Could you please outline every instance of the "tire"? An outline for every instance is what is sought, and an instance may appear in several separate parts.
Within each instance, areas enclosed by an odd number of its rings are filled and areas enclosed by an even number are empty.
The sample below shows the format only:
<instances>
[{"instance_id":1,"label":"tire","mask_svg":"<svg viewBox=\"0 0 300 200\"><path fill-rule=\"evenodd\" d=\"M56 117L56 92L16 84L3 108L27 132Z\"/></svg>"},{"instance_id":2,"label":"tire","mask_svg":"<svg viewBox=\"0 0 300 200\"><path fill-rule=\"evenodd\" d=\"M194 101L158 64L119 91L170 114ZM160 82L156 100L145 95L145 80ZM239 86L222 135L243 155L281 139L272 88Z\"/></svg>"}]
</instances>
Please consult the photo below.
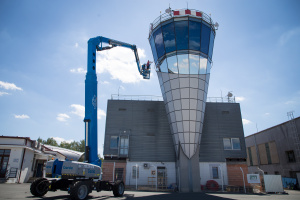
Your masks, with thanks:
<instances>
[{"instance_id":1,"label":"tire","mask_svg":"<svg viewBox=\"0 0 300 200\"><path fill-rule=\"evenodd\" d=\"M44 196L48 191L49 187L49 181L45 178L40 178L38 179L37 179L31 184L30 189L31 194L38 197Z\"/></svg>"},{"instance_id":2,"label":"tire","mask_svg":"<svg viewBox=\"0 0 300 200\"><path fill-rule=\"evenodd\" d=\"M113 187L113 193L115 197L122 197L124 193L125 187L124 183L121 181L117 181L115 185Z\"/></svg>"},{"instance_id":3,"label":"tire","mask_svg":"<svg viewBox=\"0 0 300 200\"><path fill-rule=\"evenodd\" d=\"M87 199L90 189L89 188L89 184L85 181L77 181L77 183L76 181L72 187L71 186L70 192L70 196L72 200L83 200Z\"/></svg>"}]
</instances>

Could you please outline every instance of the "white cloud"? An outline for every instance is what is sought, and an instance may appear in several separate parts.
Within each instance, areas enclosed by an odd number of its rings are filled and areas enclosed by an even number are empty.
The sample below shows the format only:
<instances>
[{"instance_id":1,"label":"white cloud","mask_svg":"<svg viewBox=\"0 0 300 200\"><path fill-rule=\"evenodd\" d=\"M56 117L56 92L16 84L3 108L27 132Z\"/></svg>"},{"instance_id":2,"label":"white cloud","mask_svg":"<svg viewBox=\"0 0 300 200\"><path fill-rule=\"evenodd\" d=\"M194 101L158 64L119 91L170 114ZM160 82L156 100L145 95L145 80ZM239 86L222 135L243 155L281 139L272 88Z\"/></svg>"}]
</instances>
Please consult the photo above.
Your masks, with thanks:
<instances>
[{"instance_id":1,"label":"white cloud","mask_svg":"<svg viewBox=\"0 0 300 200\"><path fill-rule=\"evenodd\" d=\"M3 88L7 90L24 90L22 88L18 87L13 83L4 82L0 81L0 88Z\"/></svg>"},{"instance_id":2,"label":"white cloud","mask_svg":"<svg viewBox=\"0 0 300 200\"><path fill-rule=\"evenodd\" d=\"M82 118L84 118L85 114L85 107L81 105L77 104L73 104L69 107L73 108L73 112L72 110L71 113L76 115Z\"/></svg>"},{"instance_id":3,"label":"white cloud","mask_svg":"<svg viewBox=\"0 0 300 200\"><path fill-rule=\"evenodd\" d=\"M58 142L59 145L61 142L65 142L70 143L74 141L73 139L69 140L65 140L64 138L56 137L51 137Z\"/></svg>"},{"instance_id":4,"label":"white cloud","mask_svg":"<svg viewBox=\"0 0 300 200\"><path fill-rule=\"evenodd\" d=\"M107 81L100 81L102 80L98 81L101 83L99 84L105 84L106 85L110 83Z\"/></svg>"},{"instance_id":5,"label":"white cloud","mask_svg":"<svg viewBox=\"0 0 300 200\"><path fill-rule=\"evenodd\" d=\"M239 102L241 102L245 100L245 97L235 97L235 100Z\"/></svg>"},{"instance_id":6,"label":"white cloud","mask_svg":"<svg viewBox=\"0 0 300 200\"><path fill-rule=\"evenodd\" d=\"M1 92L0 90L0 96L7 95L9 95L9 93L5 92Z\"/></svg>"},{"instance_id":7,"label":"white cloud","mask_svg":"<svg viewBox=\"0 0 300 200\"><path fill-rule=\"evenodd\" d=\"M291 41L291 38L295 36L300 35L300 27L297 27L293 29L285 32L281 35L279 39L279 44L281 45L285 45L290 39Z\"/></svg>"},{"instance_id":8,"label":"white cloud","mask_svg":"<svg viewBox=\"0 0 300 200\"><path fill-rule=\"evenodd\" d=\"M69 106L73 108L73 112L72 110L71 113L76 115L82 118L86 117L85 116L85 107L81 105L77 104L71 104L73 105ZM97 118L99 119L103 119L101 118L106 116L106 115L105 111L100 109L98 109L97 112Z\"/></svg>"},{"instance_id":9,"label":"white cloud","mask_svg":"<svg viewBox=\"0 0 300 200\"><path fill-rule=\"evenodd\" d=\"M68 118L69 120L70 116L64 113L61 113L57 115L56 119L59 121L63 122L67 121Z\"/></svg>"},{"instance_id":10,"label":"white cloud","mask_svg":"<svg viewBox=\"0 0 300 200\"><path fill-rule=\"evenodd\" d=\"M107 51L101 51L97 56L97 72L100 73L108 73L110 74L112 79L116 79L121 81L124 83L134 83L139 82L143 79L142 78L138 71L135 56L132 50L120 47L117 47ZM138 49L139 58L145 58L145 51L142 49ZM144 63L140 63L141 65Z\"/></svg>"},{"instance_id":11,"label":"white cloud","mask_svg":"<svg viewBox=\"0 0 300 200\"><path fill-rule=\"evenodd\" d=\"M253 123L251 121L246 119L242 119L243 125L247 125Z\"/></svg>"},{"instance_id":12,"label":"white cloud","mask_svg":"<svg viewBox=\"0 0 300 200\"><path fill-rule=\"evenodd\" d=\"M75 69L71 69L70 71L71 73L84 74L86 73L86 70L85 69L80 67L80 68Z\"/></svg>"},{"instance_id":13,"label":"white cloud","mask_svg":"<svg viewBox=\"0 0 300 200\"><path fill-rule=\"evenodd\" d=\"M15 115L13 116L17 119L27 119L31 118L27 115L23 114L21 115Z\"/></svg>"},{"instance_id":14,"label":"white cloud","mask_svg":"<svg viewBox=\"0 0 300 200\"><path fill-rule=\"evenodd\" d=\"M263 115L268 116L270 115L270 113L266 113Z\"/></svg>"},{"instance_id":15,"label":"white cloud","mask_svg":"<svg viewBox=\"0 0 300 200\"><path fill-rule=\"evenodd\" d=\"M105 111L100 109L98 109L97 113L98 117L96 118L101 119L103 119L101 118L106 116L106 115Z\"/></svg>"},{"instance_id":16,"label":"white cloud","mask_svg":"<svg viewBox=\"0 0 300 200\"><path fill-rule=\"evenodd\" d=\"M75 43L75 48L76 48L80 45L78 43Z\"/></svg>"}]
</instances>

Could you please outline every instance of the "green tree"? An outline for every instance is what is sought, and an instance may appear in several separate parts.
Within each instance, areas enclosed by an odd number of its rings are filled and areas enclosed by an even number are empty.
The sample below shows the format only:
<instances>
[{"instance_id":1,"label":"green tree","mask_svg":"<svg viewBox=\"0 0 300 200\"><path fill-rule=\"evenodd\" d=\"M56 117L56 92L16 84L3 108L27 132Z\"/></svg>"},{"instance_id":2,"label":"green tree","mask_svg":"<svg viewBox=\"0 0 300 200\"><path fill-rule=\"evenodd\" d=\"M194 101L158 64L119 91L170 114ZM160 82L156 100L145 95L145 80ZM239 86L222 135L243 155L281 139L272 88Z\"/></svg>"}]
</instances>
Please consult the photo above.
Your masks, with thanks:
<instances>
[{"instance_id":1,"label":"green tree","mask_svg":"<svg viewBox=\"0 0 300 200\"><path fill-rule=\"evenodd\" d=\"M80 140L79 142L75 141L73 141L69 143L65 141L62 141L58 146L58 142L52 137L53 138L48 138L47 140L43 140L43 139L39 137L37 140L39 142L48 145L55 146L68 149L77 151L81 152L85 152L85 140Z\"/></svg>"}]
</instances>

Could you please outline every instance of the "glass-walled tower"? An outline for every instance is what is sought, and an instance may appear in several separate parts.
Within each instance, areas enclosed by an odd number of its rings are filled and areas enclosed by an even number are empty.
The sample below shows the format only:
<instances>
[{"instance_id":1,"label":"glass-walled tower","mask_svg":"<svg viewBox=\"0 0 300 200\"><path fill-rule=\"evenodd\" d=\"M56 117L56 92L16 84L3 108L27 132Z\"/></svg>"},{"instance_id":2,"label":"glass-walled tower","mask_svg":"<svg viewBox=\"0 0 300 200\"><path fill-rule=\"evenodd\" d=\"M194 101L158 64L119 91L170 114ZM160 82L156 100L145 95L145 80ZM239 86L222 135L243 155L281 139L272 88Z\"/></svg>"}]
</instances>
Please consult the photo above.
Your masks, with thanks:
<instances>
[{"instance_id":1,"label":"glass-walled tower","mask_svg":"<svg viewBox=\"0 0 300 200\"><path fill-rule=\"evenodd\" d=\"M209 81L216 27L209 16L200 11L188 9L178 10L171 11L169 8L168 12L158 17L150 26L149 40L151 47L154 59L167 114L172 135L177 158L177 183L181 191L192 191L196 192L200 190L199 151L199 147L201 139L208 86Z\"/></svg>"}]
</instances>

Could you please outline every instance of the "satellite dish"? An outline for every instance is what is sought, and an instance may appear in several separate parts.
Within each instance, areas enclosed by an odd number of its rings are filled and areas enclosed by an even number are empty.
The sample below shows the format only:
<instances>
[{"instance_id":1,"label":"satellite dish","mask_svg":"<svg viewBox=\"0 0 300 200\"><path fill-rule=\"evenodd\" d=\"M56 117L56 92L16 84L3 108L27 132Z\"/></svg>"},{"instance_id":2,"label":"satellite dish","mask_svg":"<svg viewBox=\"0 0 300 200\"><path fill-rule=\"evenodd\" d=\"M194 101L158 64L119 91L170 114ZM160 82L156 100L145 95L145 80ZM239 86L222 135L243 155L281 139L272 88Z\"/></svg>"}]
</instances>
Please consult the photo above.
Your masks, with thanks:
<instances>
[{"instance_id":1,"label":"satellite dish","mask_svg":"<svg viewBox=\"0 0 300 200\"><path fill-rule=\"evenodd\" d=\"M167 13L171 13L171 9L169 8L164 11Z\"/></svg>"},{"instance_id":2,"label":"satellite dish","mask_svg":"<svg viewBox=\"0 0 300 200\"><path fill-rule=\"evenodd\" d=\"M234 95L230 92L229 91L227 96L229 97L232 97Z\"/></svg>"},{"instance_id":3,"label":"satellite dish","mask_svg":"<svg viewBox=\"0 0 300 200\"><path fill-rule=\"evenodd\" d=\"M216 23L214 25L217 30L219 26L219 25L216 21Z\"/></svg>"}]
</instances>

